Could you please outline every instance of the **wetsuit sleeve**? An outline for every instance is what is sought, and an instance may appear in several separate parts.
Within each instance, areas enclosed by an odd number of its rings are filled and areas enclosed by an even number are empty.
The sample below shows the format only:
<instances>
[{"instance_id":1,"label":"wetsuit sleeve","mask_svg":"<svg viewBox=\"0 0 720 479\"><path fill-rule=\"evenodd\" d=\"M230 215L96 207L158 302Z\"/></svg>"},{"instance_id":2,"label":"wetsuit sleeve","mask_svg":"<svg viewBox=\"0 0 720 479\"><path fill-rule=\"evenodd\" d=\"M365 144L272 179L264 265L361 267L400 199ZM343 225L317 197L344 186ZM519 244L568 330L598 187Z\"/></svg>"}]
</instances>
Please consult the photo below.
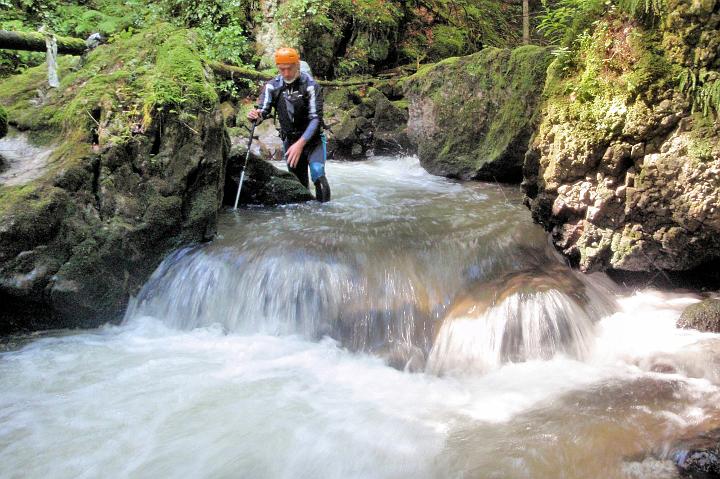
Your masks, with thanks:
<instances>
[{"instance_id":1,"label":"wetsuit sleeve","mask_svg":"<svg viewBox=\"0 0 720 479\"><path fill-rule=\"evenodd\" d=\"M261 110L262 118L265 119L269 117L271 113L272 106L273 100L273 93L274 87L272 82L267 82L263 88L257 102L257 108Z\"/></svg>"},{"instance_id":2,"label":"wetsuit sleeve","mask_svg":"<svg viewBox=\"0 0 720 479\"><path fill-rule=\"evenodd\" d=\"M323 115L323 96L321 88L318 84L313 81L307 86L308 100L308 110L309 122L302 136L307 143L319 130L321 128Z\"/></svg>"}]
</instances>

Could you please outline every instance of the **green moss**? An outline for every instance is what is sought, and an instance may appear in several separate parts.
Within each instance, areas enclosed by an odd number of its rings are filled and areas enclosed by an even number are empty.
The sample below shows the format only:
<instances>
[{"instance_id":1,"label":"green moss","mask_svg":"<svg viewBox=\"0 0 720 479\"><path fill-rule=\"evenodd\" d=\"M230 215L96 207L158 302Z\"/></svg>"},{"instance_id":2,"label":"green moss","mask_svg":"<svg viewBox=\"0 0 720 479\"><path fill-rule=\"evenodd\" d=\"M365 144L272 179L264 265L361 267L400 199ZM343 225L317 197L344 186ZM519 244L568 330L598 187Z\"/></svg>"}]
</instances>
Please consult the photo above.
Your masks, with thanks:
<instances>
[{"instance_id":1,"label":"green moss","mask_svg":"<svg viewBox=\"0 0 720 479\"><path fill-rule=\"evenodd\" d=\"M490 162L502 156L518 132L525 128L529 121L532 122L535 112L528 100L544 81L545 74L550 58L548 50L537 46L528 45L514 49L511 53L506 72L502 72L503 81L496 77L494 81L497 87L503 88L505 84L509 83L508 89L510 93L500 107L482 144L480 155Z\"/></svg>"},{"instance_id":2,"label":"green moss","mask_svg":"<svg viewBox=\"0 0 720 479\"><path fill-rule=\"evenodd\" d=\"M444 25L436 25L432 30L432 35L433 41L429 47L428 54L430 58L435 59L458 56L467 53L467 32L454 26Z\"/></svg>"},{"instance_id":3,"label":"green moss","mask_svg":"<svg viewBox=\"0 0 720 479\"><path fill-rule=\"evenodd\" d=\"M403 110L407 110L409 107L409 100L403 99L402 100L398 100L390 102L397 108Z\"/></svg>"},{"instance_id":4,"label":"green moss","mask_svg":"<svg viewBox=\"0 0 720 479\"><path fill-rule=\"evenodd\" d=\"M47 86L46 69L44 65L29 69L22 74L11 77L0 83L0 105L6 106L13 122L23 129L38 130L83 130L88 141L93 128L100 138L100 144L122 142L134 133L147 128L157 110L181 110L188 114L211 105L217 101L217 95L209 79L198 51L196 35L191 31L177 28L167 24L159 24L151 28L128 38L118 38L113 42L94 49L81 66L77 58L61 57L59 62L60 88L51 90Z\"/></svg>"},{"instance_id":5,"label":"green moss","mask_svg":"<svg viewBox=\"0 0 720 479\"><path fill-rule=\"evenodd\" d=\"M145 108L177 107L195 109L210 107L219 100L214 87L208 80L206 71L197 47L198 39L194 33L182 30L178 30L169 35L157 50L156 63L148 88L145 100Z\"/></svg>"}]
</instances>

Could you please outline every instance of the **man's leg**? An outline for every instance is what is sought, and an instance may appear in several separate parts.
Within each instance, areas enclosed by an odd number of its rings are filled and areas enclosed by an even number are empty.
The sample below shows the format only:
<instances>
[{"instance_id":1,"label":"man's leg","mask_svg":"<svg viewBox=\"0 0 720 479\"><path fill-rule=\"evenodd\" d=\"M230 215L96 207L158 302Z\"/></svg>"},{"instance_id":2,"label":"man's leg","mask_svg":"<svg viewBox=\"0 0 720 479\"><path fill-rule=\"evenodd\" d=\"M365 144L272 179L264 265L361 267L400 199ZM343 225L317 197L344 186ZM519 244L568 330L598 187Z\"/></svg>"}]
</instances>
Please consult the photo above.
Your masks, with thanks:
<instances>
[{"instance_id":1,"label":"man's leg","mask_svg":"<svg viewBox=\"0 0 720 479\"><path fill-rule=\"evenodd\" d=\"M325 202L329 201L331 196L329 184L325 175L326 149L326 139L324 134L320 134L320 140L308 153L310 171L311 177L316 189L316 199L321 202Z\"/></svg>"}]
</instances>

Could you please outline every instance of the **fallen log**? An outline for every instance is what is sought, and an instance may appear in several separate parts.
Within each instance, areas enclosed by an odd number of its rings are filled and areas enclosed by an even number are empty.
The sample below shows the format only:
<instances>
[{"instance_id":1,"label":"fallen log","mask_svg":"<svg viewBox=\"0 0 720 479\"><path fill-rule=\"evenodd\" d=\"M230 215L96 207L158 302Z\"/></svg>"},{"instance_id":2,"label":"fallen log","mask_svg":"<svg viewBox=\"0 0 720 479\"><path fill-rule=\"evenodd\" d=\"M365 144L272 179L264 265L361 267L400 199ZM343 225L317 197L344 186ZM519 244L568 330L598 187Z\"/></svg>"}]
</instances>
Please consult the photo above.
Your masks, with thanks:
<instances>
[{"instance_id":1,"label":"fallen log","mask_svg":"<svg viewBox=\"0 0 720 479\"><path fill-rule=\"evenodd\" d=\"M37 32L20 32L0 30L0 49L8 49L46 52L45 35ZM276 75L255 70L251 68L230 65L214 61L209 61L208 65L215 73L224 78L235 79L241 78L259 81L269 81ZM80 55L88 49L84 40L77 38L56 36L58 48L58 53ZM371 86L384 81L380 79L368 79L364 80L338 81L316 80L321 86L333 88L356 86Z\"/></svg>"},{"instance_id":2,"label":"fallen log","mask_svg":"<svg viewBox=\"0 0 720 479\"><path fill-rule=\"evenodd\" d=\"M23 32L0 30L0 49L5 49L31 51L46 52L46 35L38 32ZM87 48L84 40L71 37L56 36L58 52L64 54L80 55L85 52Z\"/></svg>"},{"instance_id":3,"label":"fallen log","mask_svg":"<svg viewBox=\"0 0 720 479\"><path fill-rule=\"evenodd\" d=\"M250 68L229 65L222 63L212 61L207 63L214 72L224 78L234 79L243 78L252 80L265 81L273 79L276 75L258 71ZM330 87L343 87L352 86L373 85L381 81L377 79L370 79L366 80L338 81L316 80L321 86Z\"/></svg>"}]
</instances>

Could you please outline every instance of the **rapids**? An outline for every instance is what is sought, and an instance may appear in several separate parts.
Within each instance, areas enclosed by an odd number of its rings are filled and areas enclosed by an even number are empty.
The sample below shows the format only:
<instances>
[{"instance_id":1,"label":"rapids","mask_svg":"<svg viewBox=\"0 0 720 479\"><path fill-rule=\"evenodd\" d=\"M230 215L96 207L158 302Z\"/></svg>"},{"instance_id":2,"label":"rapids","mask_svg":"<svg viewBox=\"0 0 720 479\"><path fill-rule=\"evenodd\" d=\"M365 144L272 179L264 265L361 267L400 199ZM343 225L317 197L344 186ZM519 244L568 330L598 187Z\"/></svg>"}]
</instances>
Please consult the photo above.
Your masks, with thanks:
<instances>
[{"instance_id":1,"label":"rapids","mask_svg":"<svg viewBox=\"0 0 720 479\"><path fill-rule=\"evenodd\" d=\"M223 212L218 240L175 252L165 260L129 307L122 325L2 339L0 350L0 477L59 477L436 478L677 477L672 463L651 458L678 436L720 422L719 336L677 329L674 324L683 307L697 300L694 295L618 288L603 276L583 276L568 269L549 247L545 233L532 222L517 187L461 183L427 175L414 158L378 158L362 163L329 163L328 172L335 197L332 202Z\"/></svg>"}]
</instances>

